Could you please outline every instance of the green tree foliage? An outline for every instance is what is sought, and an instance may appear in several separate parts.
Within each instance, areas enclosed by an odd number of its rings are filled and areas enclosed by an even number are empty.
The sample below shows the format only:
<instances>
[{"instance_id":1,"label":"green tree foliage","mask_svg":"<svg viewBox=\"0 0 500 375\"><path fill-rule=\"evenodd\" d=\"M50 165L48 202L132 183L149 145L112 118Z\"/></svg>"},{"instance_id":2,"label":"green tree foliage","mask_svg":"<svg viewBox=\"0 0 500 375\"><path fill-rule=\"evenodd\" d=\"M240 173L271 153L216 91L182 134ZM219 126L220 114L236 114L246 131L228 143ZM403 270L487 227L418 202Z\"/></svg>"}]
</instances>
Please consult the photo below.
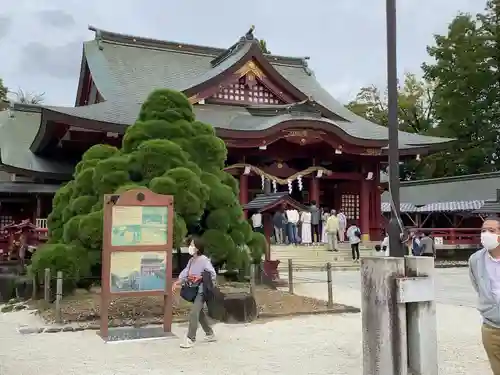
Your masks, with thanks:
<instances>
[{"instance_id":1,"label":"green tree foliage","mask_svg":"<svg viewBox=\"0 0 500 375\"><path fill-rule=\"evenodd\" d=\"M0 102L7 99L8 88L3 84L3 81L0 77Z\"/></svg>"},{"instance_id":2,"label":"green tree foliage","mask_svg":"<svg viewBox=\"0 0 500 375\"><path fill-rule=\"evenodd\" d=\"M157 90L150 95L142 107L137 122L128 128L124 136L121 149L107 145L95 145L86 152L75 170L74 179L57 191L53 201L53 209L48 219L50 239L47 249L43 248L34 255L33 272L42 272L44 267L52 263L56 253L62 257L78 252L79 267L73 268L73 262L67 261L64 265L76 278L86 274L91 267L97 268L101 260L103 217L103 194L122 192L139 187L147 187L156 193L173 195L175 200L174 246L178 248L188 233L200 234L204 238L207 252L216 265L234 269L244 269L250 261L260 261L266 245L262 234L252 232L250 225L243 217L243 212L238 200L238 186L234 178L223 170L227 152L224 142L216 136L212 126L196 121L191 104L182 93L169 90Z\"/></svg>"},{"instance_id":3,"label":"green tree foliage","mask_svg":"<svg viewBox=\"0 0 500 375\"><path fill-rule=\"evenodd\" d=\"M435 128L435 124L432 114L432 108L435 103L434 88L434 84L419 79L416 75L407 73L404 77L402 84L399 88L398 97L398 109L399 129L403 131L425 135L438 135L438 129ZM354 100L348 103L347 107L356 114L365 118L373 122L384 126L388 126L388 107L387 94L375 86L368 86L360 89ZM435 162L432 156L428 156L421 162L414 160L408 160L401 165L400 172L401 178L405 180L412 179L433 177L434 166Z\"/></svg>"},{"instance_id":4,"label":"green tree foliage","mask_svg":"<svg viewBox=\"0 0 500 375\"><path fill-rule=\"evenodd\" d=\"M260 47L263 53L267 54L271 54L271 52L267 47L267 43L264 39L260 39L259 41Z\"/></svg>"},{"instance_id":5,"label":"green tree foliage","mask_svg":"<svg viewBox=\"0 0 500 375\"><path fill-rule=\"evenodd\" d=\"M434 103L433 86L425 81L421 80L414 74L406 73L403 82L399 88L398 99L399 110L398 117L400 130L408 132L421 134L433 131L433 120L431 116L431 108ZM371 121L384 126L388 125L388 107L387 94L382 92L377 86L370 86L361 88L354 100L348 103L347 107L355 113L366 118Z\"/></svg>"},{"instance_id":6,"label":"green tree foliage","mask_svg":"<svg viewBox=\"0 0 500 375\"><path fill-rule=\"evenodd\" d=\"M488 1L486 10L482 13L472 16L468 14L460 14L449 25L447 35L435 35L435 45L428 47L429 54L434 58L435 62L423 65L426 79L436 82L435 97L435 104L433 108L433 115L441 135L459 139L454 148L447 153L441 155L441 163L437 174L445 175L478 173L498 170L500 165L499 159L500 145L498 137L498 128L500 121L500 0Z\"/></svg>"}]
</instances>

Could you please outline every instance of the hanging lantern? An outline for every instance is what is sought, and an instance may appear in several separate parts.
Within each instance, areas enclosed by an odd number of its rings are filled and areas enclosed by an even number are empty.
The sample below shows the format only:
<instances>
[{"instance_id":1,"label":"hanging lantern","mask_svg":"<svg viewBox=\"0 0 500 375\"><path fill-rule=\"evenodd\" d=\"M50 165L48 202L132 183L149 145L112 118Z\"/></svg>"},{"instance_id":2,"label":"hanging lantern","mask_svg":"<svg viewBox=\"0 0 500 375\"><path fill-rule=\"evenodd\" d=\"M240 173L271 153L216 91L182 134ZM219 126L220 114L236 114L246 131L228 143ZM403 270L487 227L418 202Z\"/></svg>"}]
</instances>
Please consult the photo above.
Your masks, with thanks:
<instances>
[{"instance_id":1,"label":"hanging lantern","mask_svg":"<svg viewBox=\"0 0 500 375\"><path fill-rule=\"evenodd\" d=\"M278 192L277 191L277 184L275 180L273 180L272 183L274 193Z\"/></svg>"},{"instance_id":2,"label":"hanging lantern","mask_svg":"<svg viewBox=\"0 0 500 375\"><path fill-rule=\"evenodd\" d=\"M265 189L265 178L262 174L261 177L261 183L262 191L266 190Z\"/></svg>"},{"instance_id":3,"label":"hanging lantern","mask_svg":"<svg viewBox=\"0 0 500 375\"><path fill-rule=\"evenodd\" d=\"M303 186L302 177L300 174L297 178L298 186L300 191L304 190L303 189Z\"/></svg>"},{"instance_id":4,"label":"hanging lantern","mask_svg":"<svg viewBox=\"0 0 500 375\"><path fill-rule=\"evenodd\" d=\"M287 181L288 185L288 188L289 194L292 194L293 189L292 185L292 181L290 180Z\"/></svg>"}]
</instances>

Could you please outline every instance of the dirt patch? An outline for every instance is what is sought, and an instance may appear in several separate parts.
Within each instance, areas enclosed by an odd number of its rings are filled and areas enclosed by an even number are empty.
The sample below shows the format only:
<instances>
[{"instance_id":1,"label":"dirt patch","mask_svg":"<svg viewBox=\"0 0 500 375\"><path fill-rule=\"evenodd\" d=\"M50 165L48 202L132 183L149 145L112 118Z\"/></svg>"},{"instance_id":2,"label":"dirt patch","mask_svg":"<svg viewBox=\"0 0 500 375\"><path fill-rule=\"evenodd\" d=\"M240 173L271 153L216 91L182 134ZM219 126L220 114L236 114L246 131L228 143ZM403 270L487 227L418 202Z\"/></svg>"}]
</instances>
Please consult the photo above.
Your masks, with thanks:
<instances>
[{"instance_id":1,"label":"dirt patch","mask_svg":"<svg viewBox=\"0 0 500 375\"><path fill-rule=\"evenodd\" d=\"M292 316L296 315L326 313L353 312L352 308L339 304L335 304L332 309L328 309L325 301L294 295L265 287L257 287L255 291L255 298L258 306L259 316L267 319L275 317ZM126 326L163 323L163 297L119 297L111 300L109 312L109 325L114 326ZM97 287L89 291L83 290L77 290L74 294L63 299L61 303L62 318L65 323L85 323L90 324L98 322L100 317L100 291ZM174 297L173 316L175 322L185 321L189 312L191 304L183 300L178 295ZM38 301L34 307L38 309L41 316L47 323L55 323L55 311L53 305ZM246 284L233 283L219 286L223 292L250 290Z\"/></svg>"}]
</instances>

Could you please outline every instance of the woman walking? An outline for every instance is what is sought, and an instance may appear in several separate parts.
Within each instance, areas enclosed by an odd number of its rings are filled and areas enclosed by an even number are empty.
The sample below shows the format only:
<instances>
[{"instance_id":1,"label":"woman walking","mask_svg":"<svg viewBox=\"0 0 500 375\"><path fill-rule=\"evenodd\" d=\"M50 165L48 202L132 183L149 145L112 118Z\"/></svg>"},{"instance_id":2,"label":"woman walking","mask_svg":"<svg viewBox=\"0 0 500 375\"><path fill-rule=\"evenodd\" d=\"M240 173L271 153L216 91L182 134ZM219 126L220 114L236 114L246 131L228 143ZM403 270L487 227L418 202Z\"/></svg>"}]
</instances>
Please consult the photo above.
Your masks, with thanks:
<instances>
[{"instance_id":1,"label":"woman walking","mask_svg":"<svg viewBox=\"0 0 500 375\"><path fill-rule=\"evenodd\" d=\"M195 237L191 239L188 251L191 257L187 265L181 272L177 281L172 285L172 291L174 292L181 287L181 297L186 300L193 303L189 317L189 322L187 336L180 346L182 348L191 348L195 345L197 331L199 322L206 335L205 340L209 342L217 341L203 308L207 297L205 294L207 290L207 285L203 285L204 278L203 275L210 275L208 279L204 283L214 283L216 278L216 273L210 259L204 255L204 245L201 238Z\"/></svg>"}]
</instances>

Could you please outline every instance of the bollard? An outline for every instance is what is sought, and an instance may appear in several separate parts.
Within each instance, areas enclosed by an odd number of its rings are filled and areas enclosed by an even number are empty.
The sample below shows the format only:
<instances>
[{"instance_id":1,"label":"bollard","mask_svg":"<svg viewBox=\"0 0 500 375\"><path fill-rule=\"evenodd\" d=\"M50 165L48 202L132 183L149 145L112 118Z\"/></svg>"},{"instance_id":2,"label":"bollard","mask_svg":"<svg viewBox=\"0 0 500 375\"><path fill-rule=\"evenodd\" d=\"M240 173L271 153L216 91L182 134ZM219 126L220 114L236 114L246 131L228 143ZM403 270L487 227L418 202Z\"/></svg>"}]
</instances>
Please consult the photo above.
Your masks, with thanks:
<instances>
[{"instance_id":1,"label":"bollard","mask_svg":"<svg viewBox=\"0 0 500 375\"><path fill-rule=\"evenodd\" d=\"M46 268L45 270L44 279L44 298L45 302L50 303L51 295L50 297L51 285L51 273L50 268Z\"/></svg>"},{"instance_id":2,"label":"bollard","mask_svg":"<svg viewBox=\"0 0 500 375\"><path fill-rule=\"evenodd\" d=\"M288 259L288 282L289 292L290 294L294 294L293 277L293 264L292 259Z\"/></svg>"},{"instance_id":3,"label":"bollard","mask_svg":"<svg viewBox=\"0 0 500 375\"><path fill-rule=\"evenodd\" d=\"M327 278L328 296L327 308L333 308L333 291L332 272L332 267L331 263L328 262L326 265Z\"/></svg>"},{"instance_id":4,"label":"bollard","mask_svg":"<svg viewBox=\"0 0 500 375\"><path fill-rule=\"evenodd\" d=\"M438 347L437 343L436 310L434 295L434 277L435 273L434 264L434 259L429 257L417 257L409 256L405 258L406 276L409 278L416 278L420 285L414 283L413 291L405 290L407 297L413 294L412 300L417 302L411 302L406 304L407 314L408 358L409 369L413 374L438 375Z\"/></svg>"},{"instance_id":5,"label":"bollard","mask_svg":"<svg viewBox=\"0 0 500 375\"><path fill-rule=\"evenodd\" d=\"M252 296L254 296L255 290L255 286L256 280L255 282L256 276L256 265L252 263L250 266L250 292Z\"/></svg>"},{"instance_id":6,"label":"bollard","mask_svg":"<svg viewBox=\"0 0 500 375\"><path fill-rule=\"evenodd\" d=\"M406 313L406 304L397 304L397 290L395 286L397 277L405 277L405 258L385 257L368 257L361 259L362 336L363 350L363 375L407 375L408 371L407 340Z\"/></svg>"},{"instance_id":7,"label":"bollard","mask_svg":"<svg viewBox=\"0 0 500 375\"><path fill-rule=\"evenodd\" d=\"M63 290L63 276L62 271L58 271L57 274L56 290L55 311L55 317L56 323L61 324L62 322L61 302L62 298Z\"/></svg>"}]
</instances>

